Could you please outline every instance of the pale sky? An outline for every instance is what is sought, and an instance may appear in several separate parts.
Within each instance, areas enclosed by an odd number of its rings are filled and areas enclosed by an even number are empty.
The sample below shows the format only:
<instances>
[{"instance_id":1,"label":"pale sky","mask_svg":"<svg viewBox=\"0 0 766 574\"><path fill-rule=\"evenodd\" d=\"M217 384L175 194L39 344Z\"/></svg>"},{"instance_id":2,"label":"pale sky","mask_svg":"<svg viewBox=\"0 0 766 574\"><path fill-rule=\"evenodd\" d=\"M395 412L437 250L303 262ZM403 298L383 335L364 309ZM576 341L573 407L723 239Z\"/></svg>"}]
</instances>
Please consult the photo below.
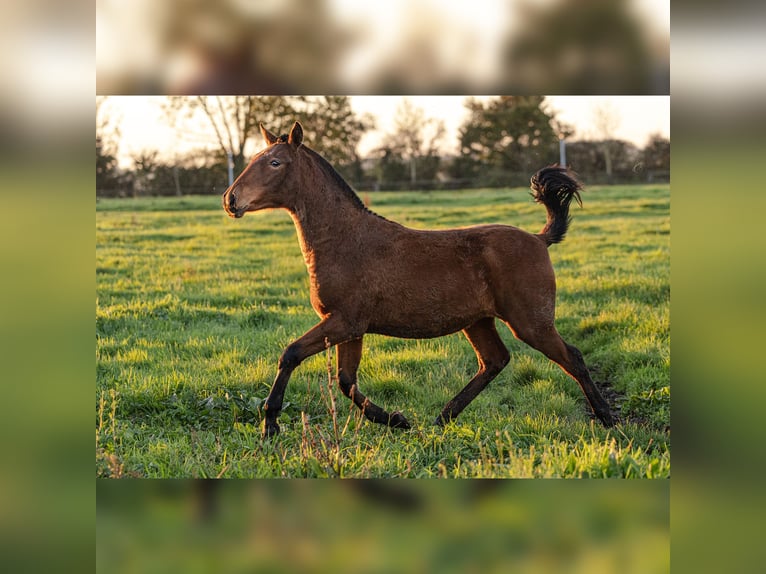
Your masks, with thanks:
<instances>
[{"instance_id":1,"label":"pale sky","mask_svg":"<svg viewBox=\"0 0 766 574\"><path fill-rule=\"evenodd\" d=\"M626 140L640 147L644 147L652 133L670 137L670 96L549 96L546 100L551 109L555 110L557 118L575 128L574 140L599 138L594 128L594 109L607 106L616 120L613 137ZM144 149L157 149L166 159L190 149L214 145L215 140L207 125L180 133L166 125L160 105L164 98L160 96L115 96L109 98L109 110L118 120L121 135L120 148L120 165L127 168L131 163L130 156ZM457 133L467 114L463 104L467 96L405 96L412 104L423 109L426 116L445 121L444 153L457 152ZM366 133L359 145L359 153L363 157L379 143L383 133L389 130L403 96L351 96L353 110L359 114L370 113L375 117L377 130Z\"/></svg>"}]
</instances>

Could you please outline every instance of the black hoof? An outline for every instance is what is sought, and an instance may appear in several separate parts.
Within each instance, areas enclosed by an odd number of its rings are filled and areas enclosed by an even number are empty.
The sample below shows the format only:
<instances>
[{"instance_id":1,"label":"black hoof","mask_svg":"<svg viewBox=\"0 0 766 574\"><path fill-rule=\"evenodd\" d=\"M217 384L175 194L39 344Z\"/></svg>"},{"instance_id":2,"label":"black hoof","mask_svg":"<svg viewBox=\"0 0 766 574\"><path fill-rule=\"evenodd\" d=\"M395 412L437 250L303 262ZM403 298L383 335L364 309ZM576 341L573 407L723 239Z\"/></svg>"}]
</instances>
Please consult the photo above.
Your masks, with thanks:
<instances>
[{"instance_id":1,"label":"black hoof","mask_svg":"<svg viewBox=\"0 0 766 574\"><path fill-rule=\"evenodd\" d=\"M264 421L263 438L265 440L269 439L276 436L280 433L280 428L276 422L270 423L268 421Z\"/></svg>"},{"instance_id":2,"label":"black hoof","mask_svg":"<svg viewBox=\"0 0 766 574\"><path fill-rule=\"evenodd\" d=\"M406 429L410 429L411 426L404 416L400 412L396 411L390 414L388 425L392 428Z\"/></svg>"},{"instance_id":3,"label":"black hoof","mask_svg":"<svg viewBox=\"0 0 766 574\"><path fill-rule=\"evenodd\" d=\"M619 422L618 418L614 417L609 413L600 414L596 415L597 417L605 428L610 428L614 426Z\"/></svg>"},{"instance_id":4,"label":"black hoof","mask_svg":"<svg viewBox=\"0 0 766 574\"><path fill-rule=\"evenodd\" d=\"M439 427L443 427L448 421L443 418L441 414L433 421L433 425Z\"/></svg>"}]
</instances>

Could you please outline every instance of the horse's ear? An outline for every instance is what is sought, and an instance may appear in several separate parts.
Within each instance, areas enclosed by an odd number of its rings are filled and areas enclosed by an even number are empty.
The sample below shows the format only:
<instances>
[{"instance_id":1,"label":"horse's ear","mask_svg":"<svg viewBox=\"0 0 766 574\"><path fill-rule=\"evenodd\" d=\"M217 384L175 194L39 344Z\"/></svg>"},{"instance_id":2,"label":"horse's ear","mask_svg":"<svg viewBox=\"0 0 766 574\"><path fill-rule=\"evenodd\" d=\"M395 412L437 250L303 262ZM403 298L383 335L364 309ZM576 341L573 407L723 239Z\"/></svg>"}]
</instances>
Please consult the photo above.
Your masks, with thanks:
<instances>
[{"instance_id":1,"label":"horse's ear","mask_svg":"<svg viewBox=\"0 0 766 574\"><path fill-rule=\"evenodd\" d=\"M259 122L259 127L262 135L267 144L270 145L274 144L277 141L278 137L265 128L263 124Z\"/></svg>"},{"instance_id":2,"label":"horse's ear","mask_svg":"<svg viewBox=\"0 0 766 574\"><path fill-rule=\"evenodd\" d=\"M298 147L302 144L303 136L303 131L302 127L300 123L296 121L293 126L291 130L289 135L288 142Z\"/></svg>"}]
</instances>

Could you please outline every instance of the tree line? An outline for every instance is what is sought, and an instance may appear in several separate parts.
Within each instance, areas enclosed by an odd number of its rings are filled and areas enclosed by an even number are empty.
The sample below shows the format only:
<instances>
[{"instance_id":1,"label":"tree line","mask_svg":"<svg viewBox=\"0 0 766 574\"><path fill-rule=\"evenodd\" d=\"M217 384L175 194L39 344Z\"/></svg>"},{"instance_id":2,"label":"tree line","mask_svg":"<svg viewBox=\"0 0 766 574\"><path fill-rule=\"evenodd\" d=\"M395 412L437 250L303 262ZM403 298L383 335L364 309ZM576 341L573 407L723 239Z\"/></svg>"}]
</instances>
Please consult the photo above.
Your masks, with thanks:
<instances>
[{"instance_id":1,"label":"tree line","mask_svg":"<svg viewBox=\"0 0 766 574\"><path fill-rule=\"evenodd\" d=\"M566 163L590 183L632 183L668 180L670 167L670 141L656 134L643 149L611 136L610 121L595 122L603 124L599 139L576 139L573 129L559 121L541 96L503 96L485 100L466 98L467 118L458 131L458 153L450 158L440 152L445 142L444 122L428 117L427 112L404 99L399 106L392 126L368 157L361 158L356 149L364 133L376 127L373 118L354 113L348 96L307 97L259 96L213 97L168 97L164 105L165 119L181 133L193 126L205 126L207 139L217 147L199 147L169 161L153 149L132 155L133 165L128 169L118 168L119 128L104 110L104 98L97 99L96 170L96 196L184 195L221 193L227 187L230 170L234 177L244 169L255 142L260 140L258 125L261 121L276 133L285 133L296 118L303 123L306 142L330 161L347 181L358 190L452 189L527 185L529 176L540 167L559 161L560 139L565 138ZM611 119L607 109L601 120Z\"/></svg>"}]
</instances>

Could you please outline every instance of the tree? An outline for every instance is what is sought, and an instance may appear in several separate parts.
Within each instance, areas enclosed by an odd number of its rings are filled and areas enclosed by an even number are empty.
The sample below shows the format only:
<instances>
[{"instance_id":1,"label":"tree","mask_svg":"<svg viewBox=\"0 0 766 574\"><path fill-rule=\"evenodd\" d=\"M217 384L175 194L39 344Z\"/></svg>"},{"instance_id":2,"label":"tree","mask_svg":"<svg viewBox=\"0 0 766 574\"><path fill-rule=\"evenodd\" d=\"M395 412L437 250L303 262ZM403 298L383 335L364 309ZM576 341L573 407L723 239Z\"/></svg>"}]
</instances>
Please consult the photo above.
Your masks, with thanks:
<instances>
[{"instance_id":1,"label":"tree","mask_svg":"<svg viewBox=\"0 0 766 574\"><path fill-rule=\"evenodd\" d=\"M381 155L377 162L375 170L376 178L376 189L380 189L382 185L388 188L395 188L402 185L401 183L407 180L409 171L408 166L401 157L400 152L395 151L387 147L383 146L377 150Z\"/></svg>"},{"instance_id":2,"label":"tree","mask_svg":"<svg viewBox=\"0 0 766 574\"><path fill-rule=\"evenodd\" d=\"M96 97L96 183L97 193L116 194L120 183L120 179L117 159L119 132L116 118L109 112L108 98L106 96Z\"/></svg>"},{"instance_id":3,"label":"tree","mask_svg":"<svg viewBox=\"0 0 766 574\"><path fill-rule=\"evenodd\" d=\"M279 133L289 127L289 119L295 112L287 97L280 96L170 96L167 101L165 110L170 122L176 125L180 116L188 122L193 118L204 118L212 132L211 142L215 142L223 157L231 157L235 174L241 172L246 165L246 148L253 138L259 134L258 123L263 122L272 131ZM188 126L180 126L181 133Z\"/></svg>"},{"instance_id":4,"label":"tree","mask_svg":"<svg viewBox=\"0 0 766 574\"><path fill-rule=\"evenodd\" d=\"M389 166L397 165L397 159L408 167L410 185L415 186L418 180L431 180L435 178L440 164L440 157L439 148L444 137L445 129L443 121L427 117L424 110L413 105L409 99L405 98L399 105L394 119L393 132L386 134L381 150L384 154L385 163Z\"/></svg>"},{"instance_id":5,"label":"tree","mask_svg":"<svg viewBox=\"0 0 766 574\"><path fill-rule=\"evenodd\" d=\"M132 181L134 197L145 195L153 195L157 194L153 190L157 172L159 168L158 153L156 150L144 150L132 156L134 167Z\"/></svg>"},{"instance_id":6,"label":"tree","mask_svg":"<svg viewBox=\"0 0 766 574\"><path fill-rule=\"evenodd\" d=\"M595 183L600 182L611 183L635 181L640 177L640 173L636 168L640 162L642 152L632 143L621 140L610 140L606 141L579 141L571 142L567 147L568 165L573 169L588 183ZM607 177L605 157L603 151L604 145L608 145L610 150L611 171Z\"/></svg>"},{"instance_id":7,"label":"tree","mask_svg":"<svg viewBox=\"0 0 766 574\"><path fill-rule=\"evenodd\" d=\"M258 126L261 121L272 133L287 133L295 120L302 121L306 138L310 145L343 171L358 162L356 147L363 133L372 127L372 121L367 117L358 118L352 110L348 96L307 97L303 96L174 96L167 99L166 112L170 122L176 124L179 117L185 119L187 123L178 127L181 135L193 118L204 119L211 132L210 140L216 144L223 158L232 157L235 176L244 169L250 146L254 140L261 141Z\"/></svg>"},{"instance_id":8,"label":"tree","mask_svg":"<svg viewBox=\"0 0 766 574\"><path fill-rule=\"evenodd\" d=\"M653 134L643 151L643 161L650 178L652 178L656 172L669 172L670 168L670 140L658 134Z\"/></svg>"},{"instance_id":9,"label":"tree","mask_svg":"<svg viewBox=\"0 0 766 574\"><path fill-rule=\"evenodd\" d=\"M602 102L594 106L592 110L593 122L595 130L601 141L600 146L604 155L605 171L608 183L613 183L613 172L612 157L614 150L614 134L620 123L620 119L612 105L607 102Z\"/></svg>"},{"instance_id":10,"label":"tree","mask_svg":"<svg viewBox=\"0 0 766 574\"><path fill-rule=\"evenodd\" d=\"M544 109L544 96L503 96L485 102L470 97L465 103L470 115L459 130L460 154L453 163L452 175L460 178L482 176L485 183L492 185L507 184L511 173L524 174L524 178L544 165L550 164L558 158L558 134L564 129L555 120L553 113Z\"/></svg>"},{"instance_id":11,"label":"tree","mask_svg":"<svg viewBox=\"0 0 766 574\"><path fill-rule=\"evenodd\" d=\"M301 120L304 130L304 141L329 161L340 173L353 180L361 180L361 167L357 149L358 144L365 132L374 127L374 122L370 116L357 116L351 107L349 96L322 96L320 97L300 97L294 99L293 107L296 111L296 119Z\"/></svg>"},{"instance_id":12,"label":"tree","mask_svg":"<svg viewBox=\"0 0 766 574\"><path fill-rule=\"evenodd\" d=\"M596 142L580 140L567 143L566 149L568 166L578 173L583 180L592 183L596 176L603 174L603 155L599 146Z\"/></svg>"}]
</instances>

